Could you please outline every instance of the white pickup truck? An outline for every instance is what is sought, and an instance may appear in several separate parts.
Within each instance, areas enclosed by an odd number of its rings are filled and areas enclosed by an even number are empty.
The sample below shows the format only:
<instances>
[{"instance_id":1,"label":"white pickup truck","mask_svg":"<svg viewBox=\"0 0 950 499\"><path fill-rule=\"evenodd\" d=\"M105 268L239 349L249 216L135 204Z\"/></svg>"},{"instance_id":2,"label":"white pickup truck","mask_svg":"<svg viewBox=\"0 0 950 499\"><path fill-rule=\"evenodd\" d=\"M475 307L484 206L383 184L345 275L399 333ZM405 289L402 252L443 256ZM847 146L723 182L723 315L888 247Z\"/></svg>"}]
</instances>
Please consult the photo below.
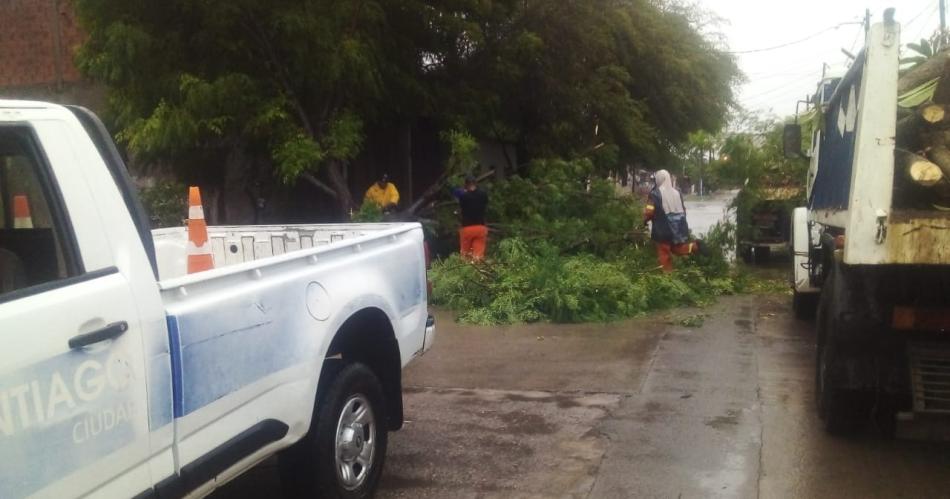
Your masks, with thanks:
<instances>
[{"instance_id":1,"label":"white pickup truck","mask_svg":"<svg viewBox=\"0 0 950 499\"><path fill-rule=\"evenodd\" d=\"M401 368L430 347L436 330L427 309L426 252L419 224L211 227L209 231L217 268L192 275L185 274L185 228L151 232L124 165L100 120L84 109L42 103L0 100L0 344L0 498L43 497L201 497L268 457L277 454L284 492L303 497L365 497L373 494L382 470L388 432L402 426Z\"/></svg>"}]
</instances>

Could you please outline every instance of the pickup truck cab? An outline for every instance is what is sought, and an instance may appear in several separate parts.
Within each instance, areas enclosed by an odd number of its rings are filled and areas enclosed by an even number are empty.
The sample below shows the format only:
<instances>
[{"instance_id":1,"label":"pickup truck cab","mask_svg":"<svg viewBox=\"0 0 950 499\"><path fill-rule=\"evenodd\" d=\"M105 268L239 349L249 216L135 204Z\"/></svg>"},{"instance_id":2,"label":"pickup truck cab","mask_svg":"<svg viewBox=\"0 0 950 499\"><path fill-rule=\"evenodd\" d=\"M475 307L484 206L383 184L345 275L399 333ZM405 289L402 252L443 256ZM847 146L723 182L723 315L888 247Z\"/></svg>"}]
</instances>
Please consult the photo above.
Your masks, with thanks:
<instances>
[{"instance_id":1,"label":"pickup truck cab","mask_svg":"<svg viewBox=\"0 0 950 499\"><path fill-rule=\"evenodd\" d=\"M278 454L283 489L299 497L364 497L372 494L382 470L388 431L402 427L401 368L431 346L435 330L427 309L426 255L419 224L364 224L213 227L208 229L217 268L188 276L184 264L188 236L183 228L151 231L123 162L99 119L85 109L41 103L0 100L0 343L0 497L201 497L269 456Z\"/></svg>"}]
</instances>

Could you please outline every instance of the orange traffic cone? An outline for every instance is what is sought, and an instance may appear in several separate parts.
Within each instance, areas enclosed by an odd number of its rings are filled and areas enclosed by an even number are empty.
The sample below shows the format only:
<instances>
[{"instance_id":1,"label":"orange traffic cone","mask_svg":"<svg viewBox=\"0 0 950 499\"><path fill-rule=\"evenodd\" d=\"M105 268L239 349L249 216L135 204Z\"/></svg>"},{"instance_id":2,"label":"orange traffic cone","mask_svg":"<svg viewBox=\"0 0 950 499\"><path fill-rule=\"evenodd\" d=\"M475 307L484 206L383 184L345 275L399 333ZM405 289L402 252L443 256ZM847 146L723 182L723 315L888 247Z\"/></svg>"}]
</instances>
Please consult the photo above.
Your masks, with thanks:
<instances>
[{"instance_id":1,"label":"orange traffic cone","mask_svg":"<svg viewBox=\"0 0 950 499\"><path fill-rule=\"evenodd\" d=\"M188 236L187 270L189 274L206 271L214 268L213 256L211 252L211 246L208 240L207 226L204 217L199 188L192 185L189 189L189 214L187 230Z\"/></svg>"},{"instance_id":2,"label":"orange traffic cone","mask_svg":"<svg viewBox=\"0 0 950 499\"><path fill-rule=\"evenodd\" d=\"M28 199L28 197L24 194L14 195L14 229L33 229L33 224Z\"/></svg>"}]
</instances>

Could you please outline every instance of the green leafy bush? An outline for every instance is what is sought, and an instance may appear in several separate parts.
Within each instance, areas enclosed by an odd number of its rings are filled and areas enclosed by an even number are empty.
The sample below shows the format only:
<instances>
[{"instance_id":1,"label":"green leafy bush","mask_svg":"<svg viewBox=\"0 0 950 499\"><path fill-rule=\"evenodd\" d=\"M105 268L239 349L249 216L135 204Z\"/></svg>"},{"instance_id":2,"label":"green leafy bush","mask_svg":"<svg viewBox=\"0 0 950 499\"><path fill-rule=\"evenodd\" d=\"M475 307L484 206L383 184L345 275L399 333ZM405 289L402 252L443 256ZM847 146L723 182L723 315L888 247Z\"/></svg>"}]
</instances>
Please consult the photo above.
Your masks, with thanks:
<instances>
[{"instance_id":1,"label":"green leafy bush","mask_svg":"<svg viewBox=\"0 0 950 499\"><path fill-rule=\"evenodd\" d=\"M158 180L153 185L139 189L139 197L150 219L153 228L159 228L181 226L188 215L188 188L180 182Z\"/></svg>"},{"instance_id":2,"label":"green leafy bush","mask_svg":"<svg viewBox=\"0 0 950 499\"><path fill-rule=\"evenodd\" d=\"M364 200L359 210L353 213L352 220L353 222L366 223L373 223L382 222L384 218L382 210L375 202Z\"/></svg>"},{"instance_id":3,"label":"green leafy bush","mask_svg":"<svg viewBox=\"0 0 950 499\"><path fill-rule=\"evenodd\" d=\"M527 177L515 176L492 186L489 210L489 221L501 236L516 236L528 242L545 241L564 253L587 252L603 256L627 247L631 235L642 231L642 205L633 196L617 196L613 182L594 176L594 163L583 159L574 161L558 160L540 160L531 164Z\"/></svg>"}]
</instances>

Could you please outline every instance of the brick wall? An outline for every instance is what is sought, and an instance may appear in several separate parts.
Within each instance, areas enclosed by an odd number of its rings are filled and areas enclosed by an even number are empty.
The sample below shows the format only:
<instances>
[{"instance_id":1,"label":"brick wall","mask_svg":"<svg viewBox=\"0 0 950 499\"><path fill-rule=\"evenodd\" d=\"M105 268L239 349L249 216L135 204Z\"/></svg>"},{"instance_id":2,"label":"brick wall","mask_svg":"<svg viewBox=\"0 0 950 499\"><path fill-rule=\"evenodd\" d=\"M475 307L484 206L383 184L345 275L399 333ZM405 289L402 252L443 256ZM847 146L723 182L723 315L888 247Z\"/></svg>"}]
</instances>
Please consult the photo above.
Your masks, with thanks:
<instances>
[{"instance_id":1,"label":"brick wall","mask_svg":"<svg viewBox=\"0 0 950 499\"><path fill-rule=\"evenodd\" d=\"M56 85L81 81L80 76L73 63L73 54L83 38L77 25L70 0L0 0L0 88L21 87L39 85Z\"/></svg>"},{"instance_id":2,"label":"brick wall","mask_svg":"<svg viewBox=\"0 0 950 499\"><path fill-rule=\"evenodd\" d=\"M101 111L104 103L104 90L100 87L83 80L73 62L74 54L84 38L78 26L72 6L72 0L0 0L0 98L32 99L82 105Z\"/></svg>"}]
</instances>

